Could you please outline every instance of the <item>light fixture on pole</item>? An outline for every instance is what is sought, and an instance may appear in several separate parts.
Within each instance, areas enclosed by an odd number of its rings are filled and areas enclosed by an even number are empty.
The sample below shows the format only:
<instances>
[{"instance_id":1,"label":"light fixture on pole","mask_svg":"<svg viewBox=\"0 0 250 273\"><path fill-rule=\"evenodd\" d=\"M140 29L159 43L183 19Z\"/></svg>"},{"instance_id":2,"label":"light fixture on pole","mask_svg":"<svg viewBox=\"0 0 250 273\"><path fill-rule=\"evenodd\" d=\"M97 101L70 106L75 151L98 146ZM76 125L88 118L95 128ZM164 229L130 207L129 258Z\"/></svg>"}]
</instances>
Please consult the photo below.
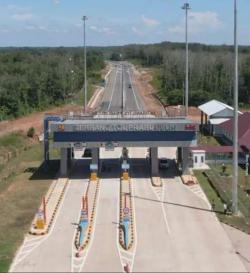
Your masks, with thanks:
<instances>
[{"instance_id":1,"label":"light fixture on pole","mask_svg":"<svg viewBox=\"0 0 250 273\"><path fill-rule=\"evenodd\" d=\"M189 51L188 34L188 12L191 8L189 4L190 3L185 3L182 8L183 9L185 10L186 16L185 30L186 48L186 70L185 74L186 78L185 83L185 116L188 116L189 98Z\"/></svg>"},{"instance_id":2,"label":"light fixture on pole","mask_svg":"<svg viewBox=\"0 0 250 273\"><path fill-rule=\"evenodd\" d=\"M84 35L84 113L86 113L87 109L87 62L86 58L87 60L86 43L86 20L88 19L87 16L83 16L82 21L83 19Z\"/></svg>"},{"instance_id":3,"label":"light fixture on pole","mask_svg":"<svg viewBox=\"0 0 250 273\"><path fill-rule=\"evenodd\" d=\"M234 38L235 56L234 77L234 123L233 144L233 170L232 189L232 210L234 214L238 214L238 145L238 92L238 15L237 0L234 0Z\"/></svg>"}]
</instances>

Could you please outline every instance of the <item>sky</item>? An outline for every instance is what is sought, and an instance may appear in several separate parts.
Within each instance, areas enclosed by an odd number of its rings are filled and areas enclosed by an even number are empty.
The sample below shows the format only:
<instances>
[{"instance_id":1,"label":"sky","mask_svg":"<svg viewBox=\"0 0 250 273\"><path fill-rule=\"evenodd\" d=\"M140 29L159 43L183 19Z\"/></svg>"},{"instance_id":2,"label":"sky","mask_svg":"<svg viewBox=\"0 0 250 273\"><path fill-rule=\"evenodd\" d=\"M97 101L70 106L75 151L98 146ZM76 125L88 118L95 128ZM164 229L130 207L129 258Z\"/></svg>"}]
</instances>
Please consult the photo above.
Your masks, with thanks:
<instances>
[{"instance_id":1,"label":"sky","mask_svg":"<svg viewBox=\"0 0 250 273\"><path fill-rule=\"evenodd\" d=\"M121 45L135 43L155 43L165 41L184 42L185 13L181 8L186 0L174 0L0 0L0 46L81 46L83 42L83 28L82 15L88 16L86 27L87 44L91 46L98 46ZM188 0L191 7L189 14L189 41L210 44L233 44L233 0ZM239 43L243 45L250 45L250 0L238 0L239 16Z\"/></svg>"}]
</instances>

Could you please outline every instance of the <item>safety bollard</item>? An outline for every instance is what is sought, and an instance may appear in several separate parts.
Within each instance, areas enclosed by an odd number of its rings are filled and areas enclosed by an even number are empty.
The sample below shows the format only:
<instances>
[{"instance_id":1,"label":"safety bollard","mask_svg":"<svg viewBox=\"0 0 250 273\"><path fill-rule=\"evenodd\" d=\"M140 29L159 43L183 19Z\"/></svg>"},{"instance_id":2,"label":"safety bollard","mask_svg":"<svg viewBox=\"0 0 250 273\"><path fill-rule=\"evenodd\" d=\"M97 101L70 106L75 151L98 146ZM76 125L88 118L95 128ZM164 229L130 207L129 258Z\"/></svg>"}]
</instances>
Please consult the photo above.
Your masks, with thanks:
<instances>
[{"instance_id":1,"label":"safety bollard","mask_svg":"<svg viewBox=\"0 0 250 273\"><path fill-rule=\"evenodd\" d=\"M128 172L124 172L123 175L123 180L129 180L129 173Z\"/></svg>"}]
</instances>

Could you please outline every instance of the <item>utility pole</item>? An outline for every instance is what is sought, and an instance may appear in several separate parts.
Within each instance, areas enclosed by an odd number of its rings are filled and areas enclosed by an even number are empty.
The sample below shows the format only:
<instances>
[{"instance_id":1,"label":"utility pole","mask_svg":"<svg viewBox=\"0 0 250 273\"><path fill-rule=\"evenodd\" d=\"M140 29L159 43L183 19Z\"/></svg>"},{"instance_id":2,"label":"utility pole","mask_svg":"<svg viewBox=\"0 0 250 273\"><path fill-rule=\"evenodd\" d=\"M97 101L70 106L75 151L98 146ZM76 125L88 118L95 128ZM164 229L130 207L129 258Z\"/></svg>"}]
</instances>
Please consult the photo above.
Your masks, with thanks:
<instances>
[{"instance_id":1,"label":"utility pole","mask_svg":"<svg viewBox=\"0 0 250 273\"><path fill-rule=\"evenodd\" d=\"M124 101L124 65L122 62L122 118L124 115L124 110L125 106Z\"/></svg>"},{"instance_id":2,"label":"utility pole","mask_svg":"<svg viewBox=\"0 0 250 273\"><path fill-rule=\"evenodd\" d=\"M234 82L234 124L233 145L233 171L232 190L232 210L234 214L238 214L238 15L237 4L237 0L234 0L234 37L235 57L235 61Z\"/></svg>"},{"instance_id":3,"label":"utility pole","mask_svg":"<svg viewBox=\"0 0 250 273\"><path fill-rule=\"evenodd\" d=\"M87 62L86 57L87 59L86 44L86 20L88 19L87 16L83 16L82 21L83 19L84 35L84 113L86 113L87 109Z\"/></svg>"},{"instance_id":4,"label":"utility pole","mask_svg":"<svg viewBox=\"0 0 250 273\"><path fill-rule=\"evenodd\" d=\"M186 46L186 70L185 75L186 73L185 88L185 116L188 116L189 98L189 51L188 34L188 11L191 9L189 3L185 3L182 9L184 9L186 14L185 32Z\"/></svg>"}]
</instances>

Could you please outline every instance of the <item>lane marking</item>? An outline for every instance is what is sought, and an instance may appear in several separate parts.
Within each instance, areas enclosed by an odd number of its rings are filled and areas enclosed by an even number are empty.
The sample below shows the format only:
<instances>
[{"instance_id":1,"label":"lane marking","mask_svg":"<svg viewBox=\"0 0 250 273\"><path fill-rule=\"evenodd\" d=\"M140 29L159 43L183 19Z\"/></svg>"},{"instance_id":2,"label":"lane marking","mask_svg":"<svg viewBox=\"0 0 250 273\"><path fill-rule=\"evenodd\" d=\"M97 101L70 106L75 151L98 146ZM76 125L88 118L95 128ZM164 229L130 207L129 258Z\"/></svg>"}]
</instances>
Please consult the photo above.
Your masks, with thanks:
<instances>
[{"instance_id":1,"label":"lane marking","mask_svg":"<svg viewBox=\"0 0 250 273\"><path fill-rule=\"evenodd\" d=\"M123 105L123 112L125 110L126 100L125 84L125 72L123 67L123 91L122 89L123 93L123 103L122 101Z\"/></svg>"},{"instance_id":2,"label":"lane marking","mask_svg":"<svg viewBox=\"0 0 250 273\"><path fill-rule=\"evenodd\" d=\"M164 183L165 185L164 181L162 187L163 187L162 194L162 198L161 203L163 212L164 220L166 224L168 231L169 235L171 232L170 233L170 228L167 218L166 211L164 206L165 196L165 187Z\"/></svg>"},{"instance_id":3,"label":"lane marking","mask_svg":"<svg viewBox=\"0 0 250 273\"><path fill-rule=\"evenodd\" d=\"M131 267L131 272L133 272L134 263L137 250L137 232L136 217L136 213L134 193L134 178L132 181L131 189L131 193L133 197L132 200L133 209L134 225L134 249L132 262Z\"/></svg>"},{"instance_id":4,"label":"lane marking","mask_svg":"<svg viewBox=\"0 0 250 273\"><path fill-rule=\"evenodd\" d=\"M113 88L110 100L108 108L108 111L110 111L111 106L113 98L116 85L118 71L117 69L116 72L114 82Z\"/></svg>"},{"instance_id":5,"label":"lane marking","mask_svg":"<svg viewBox=\"0 0 250 273\"><path fill-rule=\"evenodd\" d=\"M99 106L100 106L104 103L106 95L107 90L110 88L111 83L112 73L114 72L114 68L113 65L110 71L110 75L108 76L106 85L104 89L104 94L103 94L101 102Z\"/></svg>"},{"instance_id":6,"label":"lane marking","mask_svg":"<svg viewBox=\"0 0 250 273\"><path fill-rule=\"evenodd\" d=\"M128 68L129 81L130 79L131 86L135 100L136 104L138 110L141 110L141 107L139 107L138 100L135 94L134 87L133 83L132 82L131 74L129 69Z\"/></svg>"},{"instance_id":7,"label":"lane marking","mask_svg":"<svg viewBox=\"0 0 250 273\"><path fill-rule=\"evenodd\" d=\"M96 202L96 213L93 226L91 239L89 244L87 248L84 252L84 256L82 260L82 262L79 267L78 265L79 271L77 272L82 272L82 270L84 266L88 255L90 250L91 250L94 240L95 236L96 225L97 223L99 211L99 200L101 195L102 187L102 179L100 179L99 184L99 191L98 196ZM76 258L75 260L77 260ZM74 272L73 270L72 272Z\"/></svg>"},{"instance_id":8,"label":"lane marking","mask_svg":"<svg viewBox=\"0 0 250 273\"><path fill-rule=\"evenodd\" d=\"M17 254L13 260L13 262L10 268L9 272L13 272L16 267L25 259L36 249L44 242L49 239L53 232L58 218L61 213L62 207L64 203L64 201L68 193L70 186L71 182L69 181L66 189L62 199L59 206L58 210L54 219L54 221L48 234L43 236L41 239L41 241L37 242L37 246L36 244L29 253L25 253L23 258L18 258L22 255L23 251L22 251L24 244L21 246ZM27 239L29 240L33 239L32 237L31 239ZM35 237L34 240L36 239Z\"/></svg>"},{"instance_id":9,"label":"lane marking","mask_svg":"<svg viewBox=\"0 0 250 273\"><path fill-rule=\"evenodd\" d=\"M123 250L119 243L119 228L117 228L117 238L116 242L120 259L121 264L124 271L124 265L125 267L127 263L128 264L130 268L130 272L132 272L136 253L137 245L137 233L136 224L135 209L134 198L132 198L133 217L134 227L134 246L132 252L130 251ZM120 222L120 188L119 191L119 197L117 200L117 220L119 224ZM133 181L131 178L131 195L134 196L133 185Z\"/></svg>"},{"instance_id":10,"label":"lane marking","mask_svg":"<svg viewBox=\"0 0 250 273\"><path fill-rule=\"evenodd\" d=\"M187 186L184 185L180 177L178 175L178 179L180 183L181 183L184 188L191 192L197 197L205 202L208 208L211 209L211 205L208 199L203 190L199 184L197 185L196 185L199 189L200 192L199 193L202 193L202 197L200 194L197 193L199 192L194 192L192 189Z\"/></svg>"},{"instance_id":11,"label":"lane marking","mask_svg":"<svg viewBox=\"0 0 250 273\"><path fill-rule=\"evenodd\" d=\"M121 265L123 269L124 264L123 266L123 261L121 253L120 249L121 250L119 242L119 232L120 234L119 226L118 226L116 234L116 243L119 256ZM120 182L118 179L119 184L118 193L117 191L118 196L117 201L117 224L118 222L120 226Z\"/></svg>"},{"instance_id":12,"label":"lane marking","mask_svg":"<svg viewBox=\"0 0 250 273\"><path fill-rule=\"evenodd\" d=\"M159 201L160 201L162 211L164 220L168 233L169 235L171 232L170 227L167 219L166 212L164 207L164 203L162 203L166 200L164 198L165 194L165 191L164 182L162 186L163 187L161 192L161 196L158 197L156 190L152 185L150 180L150 186L153 192L158 200Z\"/></svg>"}]
</instances>

